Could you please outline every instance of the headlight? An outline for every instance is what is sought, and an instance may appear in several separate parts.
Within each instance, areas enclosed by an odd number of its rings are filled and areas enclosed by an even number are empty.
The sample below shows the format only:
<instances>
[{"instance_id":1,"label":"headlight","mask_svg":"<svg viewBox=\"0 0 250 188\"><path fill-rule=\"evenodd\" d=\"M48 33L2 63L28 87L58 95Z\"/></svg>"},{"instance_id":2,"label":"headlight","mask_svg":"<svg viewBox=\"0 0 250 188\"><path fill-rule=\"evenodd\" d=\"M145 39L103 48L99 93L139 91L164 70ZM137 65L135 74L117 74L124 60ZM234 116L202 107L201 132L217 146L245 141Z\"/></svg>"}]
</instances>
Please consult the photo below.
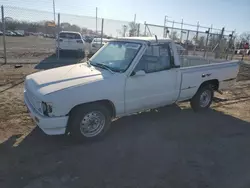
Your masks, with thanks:
<instances>
[{"instance_id":1,"label":"headlight","mask_svg":"<svg viewBox=\"0 0 250 188\"><path fill-rule=\"evenodd\" d=\"M41 104L41 108L44 115L49 116L51 115L52 111L52 104L50 103L42 102Z\"/></svg>"}]
</instances>

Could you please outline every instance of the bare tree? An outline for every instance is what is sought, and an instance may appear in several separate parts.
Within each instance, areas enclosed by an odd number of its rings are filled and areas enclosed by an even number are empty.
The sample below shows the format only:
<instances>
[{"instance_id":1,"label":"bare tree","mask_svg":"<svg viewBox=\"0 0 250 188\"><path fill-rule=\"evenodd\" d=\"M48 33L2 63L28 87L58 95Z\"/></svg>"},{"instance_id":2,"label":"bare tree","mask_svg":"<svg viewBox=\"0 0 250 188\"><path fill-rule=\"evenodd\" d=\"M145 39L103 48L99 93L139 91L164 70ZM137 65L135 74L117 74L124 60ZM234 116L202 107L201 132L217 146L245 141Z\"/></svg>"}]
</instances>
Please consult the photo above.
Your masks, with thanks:
<instances>
[{"instance_id":1,"label":"bare tree","mask_svg":"<svg viewBox=\"0 0 250 188\"><path fill-rule=\"evenodd\" d=\"M246 32L243 32L239 37L242 42L248 42L249 44L250 40L250 31Z\"/></svg>"},{"instance_id":2,"label":"bare tree","mask_svg":"<svg viewBox=\"0 0 250 188\"><path fill-rule=\"evenodd\" d=\"M129 29L130 27L129 32L129 36L137 36L139 27L139 24L137 24L134 22L130 22L129 25Z\"/></svg>"},{"instance_id":3,"label":"bare tree","mask_svg":"<svg viewBox=\"0 0 250 188\"><path fill-rule=\"evenodd\" d=\"M203 36L199 37L197 40L197 44L199 48L204 48L205 46L205 37Z\"/></svg>"},{"instance_id":4,"label":"bare tree","mask_svg":"<svg viewBox=\"0 0 250 188\"><path fill-rule=\"evenodd\" d=\"M177 31L173 31L170 36L171 39L175 41L179 41L180 39L178 35Z\"/></svg>"}]
</instances>

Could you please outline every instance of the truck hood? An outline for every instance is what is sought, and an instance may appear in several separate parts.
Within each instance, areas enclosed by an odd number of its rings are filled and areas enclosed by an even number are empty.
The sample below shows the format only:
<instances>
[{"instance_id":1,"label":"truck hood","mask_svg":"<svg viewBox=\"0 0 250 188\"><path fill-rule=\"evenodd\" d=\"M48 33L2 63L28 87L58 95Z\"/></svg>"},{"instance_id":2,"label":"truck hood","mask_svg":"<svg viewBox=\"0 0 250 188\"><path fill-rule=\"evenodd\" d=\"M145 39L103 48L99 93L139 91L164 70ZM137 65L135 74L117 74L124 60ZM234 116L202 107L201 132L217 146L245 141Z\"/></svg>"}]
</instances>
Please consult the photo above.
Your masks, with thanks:
<instances>
[{"instance_id":1,"label":"truck hood","mask_svg":"<svg viewBox=\"0 0 250 188\"><path fill-rule=\"evenodd\" d=\"M79 64L61 67L48 70L35 73L27 76L25 82L25 86L27 90L28 88L32 92L42 96L61 90L72 87L77 87L75 86L83 85L102 80L107 77L111 76L111 73L105 70L89 66L85 63L82 64Z\"/></svg>"}]
</instances>

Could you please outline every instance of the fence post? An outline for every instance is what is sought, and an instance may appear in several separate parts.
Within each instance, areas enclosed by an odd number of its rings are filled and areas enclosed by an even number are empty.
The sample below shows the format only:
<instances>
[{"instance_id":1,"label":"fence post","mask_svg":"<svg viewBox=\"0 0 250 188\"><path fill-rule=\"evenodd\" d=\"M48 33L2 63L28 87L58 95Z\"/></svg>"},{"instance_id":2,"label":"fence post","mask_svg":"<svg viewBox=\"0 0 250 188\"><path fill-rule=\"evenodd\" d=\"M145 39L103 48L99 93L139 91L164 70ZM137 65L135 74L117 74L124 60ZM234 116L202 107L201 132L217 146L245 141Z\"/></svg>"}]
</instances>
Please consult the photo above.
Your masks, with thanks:
<instances>
[{"instance_id":1,"label":"fence post","mask_svg":"<svg viewBox=\"0 0 250 188\"><path fill-rule=\"evenodd\" d=\"M5 26L6 28L5 21L4 12L4 8L2 4L1 8L2 18L2 23L3 37L3 41L4 55L4 64L8 63L7 62L6 45L6 43L5 34L6 29Z\"/></svg>"},{"instance_id":2,"label":"fence post","mask_svg":"<svg viewBox=\"0 0 250 188\"><path fill-rule=\"evenodd\" d=\"M138 22L137 26L138 24L137 33L138 38L140 35L140 24Z\"/></svg>"},{"instance_id":3,"label":"fence post","mask_svg":"<svg viewBox=\"0 0 250 188\"><path fill-rule=\"evenodd\" d=\"M188 42L189 35L189 31L188 29L187 34L186 45L186 49L188 52L188 44L189 40Z\"/></svg>"},{"instance_id":4,"label":"fence post","mask_svg":"<svg viewBox=\"0 0 250 188\"><path fill-rule=\"evenodd\" d=\"M204 57L206 57L208 48L208 42L210 33L210 29L209 27L207 32L206 30L207 34L207 37L205 46Z\"/></svg>"},{"instance_id":5,"label":"fence post","mask_svg":"<svg viewBox=\"0 0 250 188\"><path fill-rule=\"evenodd\" d=\"M167 16L165 16L164 19L164 25L163 34L163 38L167 37L166 36L166 28Z\"/></svg>"},{"instance_id":6,"label":"fence post","mask_svg":"<svg viewBox=\"0 0 250 188\"><path fill-rule=\"evenodd\" d=\"M231 35L228 36L230 37L228 43L228 45L226 51L226 61L228 59L229 51L233 41L233 36L234 32L233 30ZM233 51L233 53L234 53L234 52Z\"/></svg>"},{"instance_id":7,"label":"fence post","mask_svg":"<svg viewBox=\"0 0 250 188\"><path fill-rule=\"evenodd\" d=\"M173 30L175 21L173 21L172 25L171 34L173 40Z\"/></svg>"},{"instance_id":8,"label":"fence post","mask_svg":"<svg viewBox=\"0 0 250 188\"><path fill-rule=\"evenodd\" d=\"M198 35L199 27L199 22L197 22L197 29L195 43L193 55L195 55L196 47L198 39Z\"/></svg>"},{"instance_id":9,"label":"fence post","mask_svg":"<svg viewBox=\"0 0 250 188\"><path fill-rule=\"evenodd\" d=\"M223 27L221 31L221 35L220 33L219 37L216 49L215 50L215 58L219 58L220 57L221 47L221 40L223 37L225 28Z\"/></svg>"},{"instance_id":10,"label":"fence post","mask_svg":"<svg viewBox=\"0 0 250 188\"><path fill-rule=\"evenodd\" d=\"M61 58L60 57L60 35L59 37L60 29L60 13L58 13L58 17L57 32L57 59Z\"/></svg>"},{"instance_id":11,"label":"fence post","mask_svg":"<svg viewBox=\"0 0 250 188\"><path fill-rule=\"evenodd\" d=\"M183 31L182 33L183 25L183 20L182 18L181 27L181 32L180 41L182 44L182 35Z\"/></svg>"},{"instance_id":12,"label":"fence post","mask_svg":"<svg viewBox=\"0 0 250 188\"><path fill-rule=\"evenodd\" d=\"M234 48L233 46L233 51L231 57L231 61L233 59L235 52L236 48L235 43L236 36L234 36L233 39L233 44ZM234 33L236 33L236 30L234 30Z\"/></svg>"},{"instance_id":13,"label":"fence post","mask_svg":"<svg viewBox=\"0 0 250 188\"><path fill-rule=\"evenodd\" d=\"M104 23L104 19L102 17L101 30L101 44L102 46L103 38L103 31Z\"/></svg>"},{"instance_id":14,"label":"fence post","mask_svg":"<svg viewBox=\"0 0 250 188\"><path fill-rule=\"evenodd\" d=\"M152 34L147 24L146 26L150 35L151 37L152 35Z\"/></svg>"}]
</instances>

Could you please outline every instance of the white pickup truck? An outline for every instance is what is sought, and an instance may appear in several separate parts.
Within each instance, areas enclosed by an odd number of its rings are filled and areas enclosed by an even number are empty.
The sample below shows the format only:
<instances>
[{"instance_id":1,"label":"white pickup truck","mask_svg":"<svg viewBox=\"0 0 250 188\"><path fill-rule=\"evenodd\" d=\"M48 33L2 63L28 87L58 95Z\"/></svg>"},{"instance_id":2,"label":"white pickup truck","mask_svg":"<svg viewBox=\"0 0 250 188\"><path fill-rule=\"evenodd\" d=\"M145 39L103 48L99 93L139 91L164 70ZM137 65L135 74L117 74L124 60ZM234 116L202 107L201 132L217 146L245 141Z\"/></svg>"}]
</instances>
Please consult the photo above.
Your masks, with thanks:
<instances>
[{"instance_id":1,"label":"white pickup truck","mask_svg":"<svg viewBox=\"0 0 250 188\"><path fill-rule=\"evenodd\" d=\"M24 98L25 103L32 117L37 125L48 135L70 134L79 139L94 139L100 137L108 130L112 119L149 109L172 104L176 102L190 100L191 106L195 111L204 110L210 106L215 91L219 91L228 88L235 82L239 69L239 63L236 61L211 61L201 58L197 58L185 56L180 58L174 42L169 39L162 39L143 37L127 38L114 39L106 44L90 59L86 62L39 72L27 76L25 81Z\"/></svg>"}]
</instances>

